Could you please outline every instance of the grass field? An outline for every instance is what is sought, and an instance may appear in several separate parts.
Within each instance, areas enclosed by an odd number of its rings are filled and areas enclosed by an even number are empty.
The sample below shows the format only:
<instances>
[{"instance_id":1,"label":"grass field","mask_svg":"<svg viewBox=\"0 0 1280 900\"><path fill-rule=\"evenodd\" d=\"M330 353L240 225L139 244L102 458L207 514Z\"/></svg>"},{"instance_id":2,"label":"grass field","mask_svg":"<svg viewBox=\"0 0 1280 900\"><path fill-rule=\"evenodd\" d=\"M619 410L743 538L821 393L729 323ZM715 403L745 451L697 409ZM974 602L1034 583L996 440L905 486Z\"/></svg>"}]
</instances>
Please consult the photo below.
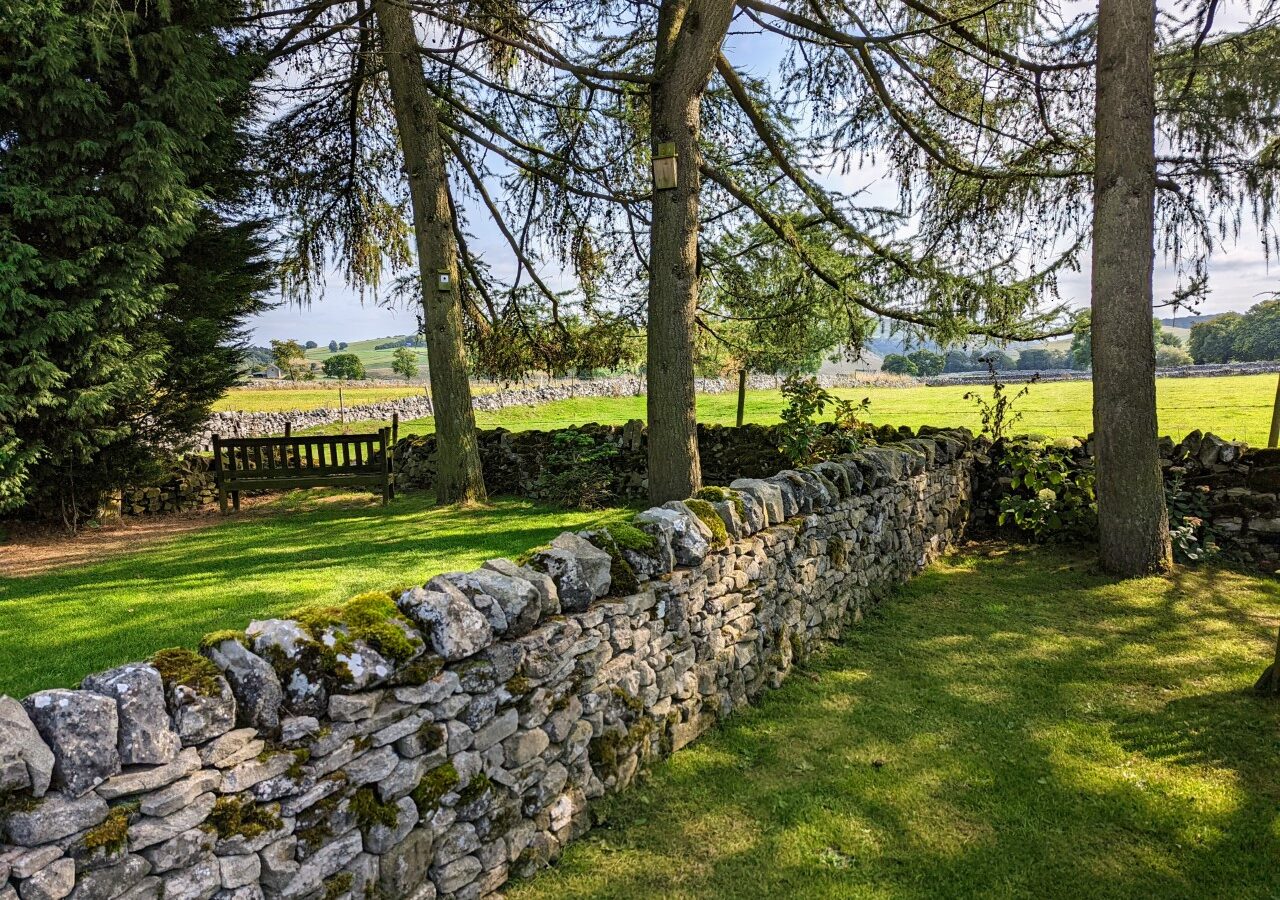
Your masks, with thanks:
<instances>
[{"instance_id":1,"label":"grass field","mask_svg":"<svg viewBox=\"0 0 1280 900\"><path fill-rule=\"evenodd\" d=\"M316 381L297 388L254 388L232 389L214 404L213 411L274 412L330 408L337 409L339 405L338 383ZM361 404L367 404L413 396L422 396L425 392L421 385L365 387L343 386L343 403L348 407Z\"/></svg>"},{"instance_id":2,"label":"grass field","mask_svg":"<svg viewBox=\"0 0 1280 900\"><path fill-rule=\"evenodd\" d=\"M686 900L995 897L1078 898L1268 898L1280 895L1280 766L1280 708L1248 691L1273 649L1280 585L1273 579L1210 570L1118 583L1093 573L1090 558L1063 550L988 551L951 557L891 596L882 610L753 709L736 714L703 739L656 767L648 784L594 807L603 823L567 850L558 866L505 891L509 900Z\"/></svg>"},{"instance_id":3,"label":"grass field","mask_svg":"<svg viewBox=\"0 0 1280 900\"><path fill-rule=\"evenodd\" d=\"M474 568L487 559L515 555L564 531L578 529L614 514L545 509L522 500L498 498L489 508L437 510L429 493L400 497L386 508L365 496L305 491L291 493L256 511L138 550L22 578L0 576L0 693L20 697L41 688L76 686L84 675L126 662L144 659L161 647L194 645L209 631L246 627L251 619L282 615L304 604L337 602L362 591L423 582L441 572Z\"/></svg>"},{"instance_id":4,"label":"grass field","mask_svg":"<svg viewBox=\"0 0 1280 900\"><path fill-rule=\"evenodd\" d=\"M1275 374L1204 378L1162 379L1157 384L1161 433L1180 439L1192 430L1211 431L1225 438L1245 440L1254 445L1265 445L1276 386ZM852 399L871 398L870 419L878 424L964 426L979 430L981 422L974 402L963 397L971 389L989 394L990 387L916 387L838 390L833 393ZM584 422L619 424L633 418L645 418L645 397L595 399L581 398L532 407L515 407L492 413L477 412L479 427L517 430L557 428ZM1091 432L1092 383L1087 381L1035 384L1015 408L1024 414L1016 430L1053 436L1081 436ZM776 423L784 401L777 391L754 391L747 394L746 421L762 423ZM699 396L699 419L704 422L728 425L735 421L736 398L735 394ZM401 422L401 433L432 431L433 423L428 419ZM346 428L356 431L385 423L351 423ZM342 430L337 425L318 431L331 432Z\"/></svg>"}]
</instances>

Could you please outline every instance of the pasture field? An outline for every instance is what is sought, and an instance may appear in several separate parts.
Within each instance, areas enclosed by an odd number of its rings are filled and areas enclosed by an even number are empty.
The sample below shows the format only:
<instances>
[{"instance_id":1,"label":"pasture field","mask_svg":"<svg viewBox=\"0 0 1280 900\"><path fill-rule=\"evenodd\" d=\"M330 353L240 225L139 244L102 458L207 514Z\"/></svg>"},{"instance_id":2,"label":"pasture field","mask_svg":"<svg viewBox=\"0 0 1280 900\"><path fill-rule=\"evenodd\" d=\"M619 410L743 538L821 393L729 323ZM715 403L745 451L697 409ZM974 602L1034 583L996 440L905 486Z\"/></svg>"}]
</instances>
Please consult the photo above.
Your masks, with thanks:
<instances>
[{"instance_id":1,"label":"pasture field","mask_svg":"<svg viewBox=\"0 0 1280 900\"><path fill-rule=\"evenodd\" d=\"M339 392L337 382L319 381L305 382L298 388L240 388L231 390L214 404L213 411L264 412L277 412L293 410L307 410L339 407ZM400 386L344 386L342 393L345 406L367 404L425 394L423 385L406 385Z\"/></svg>"},{"instance_id":2,"label":"pasture field","mask_svg":"<svg viewBox=\"0 0 1280 900\"><path fill-rule=\"evenodd\" d=\"M1278 376L1268 374L1201 378L1174 378L1157 380L1161 433L1179 439L1196 428L1225 438L1246 441L1255 446L1265 446ZM832 392L850 400L871 399L869 419L876 424L958 426L979 430L982 422L975 402L964 395L972 391L990 397L990 386L922 387L841 389ZM584 423L621 424L632 418L645 418L645 396L621 398L578 398L532 407L515 407L493 412L477 412L477 422L481 428L503 427L510 430L549 429ZM1092 429L1092 383L1085 381L1034 384L1014 408L1023 414L1014 431L1057 437L1087 435ZM764 424L777 423L784 400L778 391L750 391L747 397L745 421ZM736 394L699 396L699 419L704 422L729 426L735 420ZM434 426L430 418L401 422L401 433L429 433ZM348 423L347 430L358 431L386 423ZM316 430L330 434L342 430L340 425ZM1022 387L1014 384L1009 390L1017 393Z\"/></svg>"}]
</instances>

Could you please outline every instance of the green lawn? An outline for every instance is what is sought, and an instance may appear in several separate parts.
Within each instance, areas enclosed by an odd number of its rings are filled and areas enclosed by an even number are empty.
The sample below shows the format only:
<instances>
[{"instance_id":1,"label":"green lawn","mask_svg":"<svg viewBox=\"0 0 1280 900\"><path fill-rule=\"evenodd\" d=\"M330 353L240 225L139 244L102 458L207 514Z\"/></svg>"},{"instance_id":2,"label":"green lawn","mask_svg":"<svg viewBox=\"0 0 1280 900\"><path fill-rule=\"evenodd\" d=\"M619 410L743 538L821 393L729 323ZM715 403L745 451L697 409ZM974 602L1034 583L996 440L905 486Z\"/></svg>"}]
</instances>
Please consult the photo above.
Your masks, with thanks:
<instances>
[{"instance_id":1,"label":"green lawn","mask_svg":"<svg viewBox=\"0 0 1280 900\"><path fill-rule=\"evenodd\" d=\"M94 564L71 566L23 578L0 576L0 693L20 697L42 688L77 685L83 675L144 657L165 646L194 646L208 631L246 627L251 619L285 614L303 604L337 602L362 591L423 582L439 572L474 568L487 559L518 554L567 530L574 530L619 513L589 513L542 508L523 500L497 499L490 507L464 510L435 508L430 494L410 494L385 507L363 498L323 504L324 491L292 492L264 509L134 551L109 556Z\"/></svg>"},{"instance_id":2,"label":"green lawn","mask_svg":"<svg viewBox=\"0 0 1280 900\"><path fill-rule=\"evenodd\" d=\"M1277 381L1275 374L1158 380L1158 397L1161 432L1179 439L1196 428L1265 446ZM974 402L963 398L970 389L989 393L990 388L947 387L839 389L836 394L853 399L871 398L870 418L877 424L963 426L978 430L981 424ZM513 430L558 428L585 421L620 425L629 419L645 417L645 397L595 399L580 398L532 407L515 407L491 413L477 412L479 427L503 427ZM1092 383L1087 381L1035 384L1015 408L1024 414L1017 430L1054 436L1081 436L1091 431ZM777 391L751 391L746 398L746 421L762 423L776 423L784 401ZM700 421L727 425L735 422L736 394L699 396L698 409ZM432 431L433 424L430 418L401 422L401 433ZM383 423L350 423L346 429L356 431L379 427ZM341 430L340 425L317 430L328 433Z\"/></svg>"},{"instance_id":3,"label":"green lawn","mask_svg":"<svg viewBox=\"0 0 1280 900\"><path fill-rule=\"evenodd\" d=\"M876 614L753 709L736 714L703 739L656 767L648 784L598 805L603 824L568 849L558 866L507 890L509 900L726 898L999 897L1265 898L1280 895L1280 705L1253 697L1249 688L1272 652L1280 595L1276 580L1208 570L1118 584L1094 573L1090 557L1058 549L954 556L895 593Z\"/></svg>"}]
</instances>

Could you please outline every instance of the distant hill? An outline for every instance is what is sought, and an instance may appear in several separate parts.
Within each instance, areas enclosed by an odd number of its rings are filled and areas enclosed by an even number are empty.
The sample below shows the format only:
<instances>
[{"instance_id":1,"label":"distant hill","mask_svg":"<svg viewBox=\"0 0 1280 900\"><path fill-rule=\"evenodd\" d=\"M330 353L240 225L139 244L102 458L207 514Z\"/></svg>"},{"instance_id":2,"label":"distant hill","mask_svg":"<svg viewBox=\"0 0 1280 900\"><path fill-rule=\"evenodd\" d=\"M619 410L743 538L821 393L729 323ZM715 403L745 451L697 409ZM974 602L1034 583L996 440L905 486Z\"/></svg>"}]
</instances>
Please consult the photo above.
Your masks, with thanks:
<instances>
[{"instance_id":1,"label":"distant hill","mask_svg":"<svg viewBox=\"0 0 1280 900\"><path fill-rule=\"evenodd\" d=\"M347 347L338 352L353 353L358 356L365 367L368 376L372 378L397 378L391 368L395 346L377 349L379 345L393 344L400 347L405 340L412 339L411 335L392 335L368 340L350 342ZM321 363L332 355L326 343L305 352L305 359ZM426 376L427 352L426 347L410 347L416 355L421 368L420 375Z\"/></svg>"},{"instance_id":2,"label":"distant hill","mask_svg":"<svg viewBox=\"0 0 1280 900\"><path fill-rule=\"evenodd\" d=\"M1216 319L1224 313L1211 313L1213 314L1193 315L1187 315L1164 318L1160 320L1163 325L1168 326L1172 326L1176 328L1189 330L1192 325L1210 321Z\"/></svg>"}]
</instances>

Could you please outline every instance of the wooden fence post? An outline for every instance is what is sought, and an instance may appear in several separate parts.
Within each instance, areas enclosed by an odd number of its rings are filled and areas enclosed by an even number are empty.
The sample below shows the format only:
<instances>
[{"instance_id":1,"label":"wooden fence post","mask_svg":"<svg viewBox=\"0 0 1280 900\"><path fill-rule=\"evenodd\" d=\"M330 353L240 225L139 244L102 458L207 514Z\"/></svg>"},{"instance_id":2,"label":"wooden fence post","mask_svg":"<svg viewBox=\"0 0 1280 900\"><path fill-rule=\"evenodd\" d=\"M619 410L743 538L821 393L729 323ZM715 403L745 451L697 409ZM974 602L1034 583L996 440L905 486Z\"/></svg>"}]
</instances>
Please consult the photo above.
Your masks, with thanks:
<instances>
[{"instance_id":1,"label":"wooden fence post","mask_svg":"<svg viewBox=\"0 0 1280 900\"><path fill-rule=\"evenodd\" d=\"M1280 375L1278 375L1277 382L1277 388L1273 407L1273 411L1268 442L1268 448L1276 448L1280 442Z\"/></svg>"}]
</instances>

